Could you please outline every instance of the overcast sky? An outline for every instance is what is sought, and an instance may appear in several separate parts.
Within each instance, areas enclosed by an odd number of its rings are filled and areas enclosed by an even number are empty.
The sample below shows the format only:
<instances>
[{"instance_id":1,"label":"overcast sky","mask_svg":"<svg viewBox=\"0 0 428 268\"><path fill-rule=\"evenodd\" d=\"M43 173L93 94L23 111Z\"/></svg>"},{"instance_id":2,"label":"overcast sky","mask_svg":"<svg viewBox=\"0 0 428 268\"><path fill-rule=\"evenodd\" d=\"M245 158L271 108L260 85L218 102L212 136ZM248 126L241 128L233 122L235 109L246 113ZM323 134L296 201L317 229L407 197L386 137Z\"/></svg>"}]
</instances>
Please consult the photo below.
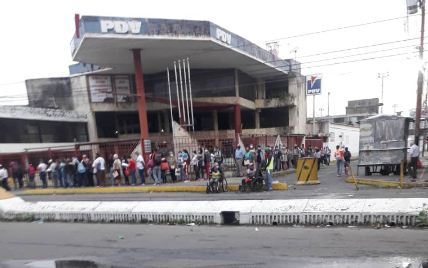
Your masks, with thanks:
<instances>
[{"instance_id":1,"label":"overcast sky","mask_svg":"<svg viewBox=\"0 0 428 268\"><path fill-rule=\"evenodd\" d=\"M287 0L241 1L185 1L144 1L99 1L95 0L51 1L29 1L15 0L3 2L0 19L2 35L0 54L0 105L26 103L24 79L63 76L68 75L68 65L72 63L69 45L74 32L74 14L108 16L209 20L264 47L267 40L276 40L279 45L280 56L286 58L294 58L303 63L302 73L306 75L322 73L323 77L322 95L316 97L316 116L327 114L327 93L330 92L330 114L344 114L348 100L381 97L381 79L377 78L378 73L390 73L384 80L384 112L406 111L415 107L416 99L416 85L418 65L417 50L420 27L420 16L416 14L406 19L406 0L362 0L358 1L322 0L291 1ZM295 35L400 17L405 17L385 22L293 38L286 38ZM308 97L308 115L312 116L312 97ZM363 49L352 49L360 46L368 46ZM333 53L326 53L345 49L349 50Z\"/></svg>"}]
</instances>

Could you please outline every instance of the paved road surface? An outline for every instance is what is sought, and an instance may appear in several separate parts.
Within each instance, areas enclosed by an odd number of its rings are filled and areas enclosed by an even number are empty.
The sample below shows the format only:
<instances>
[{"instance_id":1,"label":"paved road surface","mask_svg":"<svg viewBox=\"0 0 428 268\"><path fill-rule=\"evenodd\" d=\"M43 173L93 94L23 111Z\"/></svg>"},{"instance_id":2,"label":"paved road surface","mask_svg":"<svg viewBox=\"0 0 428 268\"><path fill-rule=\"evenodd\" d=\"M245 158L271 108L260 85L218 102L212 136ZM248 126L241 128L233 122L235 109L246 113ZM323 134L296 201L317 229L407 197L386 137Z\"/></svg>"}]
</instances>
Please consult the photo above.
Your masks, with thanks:
<instances>
[{"instance_id":1,"label":"paved road surface","mask_svg":"<svg viewBox=\"0 0 428 268\"><path fill-rule=\"evenodd\" d=\"M101 263L123 267L288 267L386 267L390 268L403 267L403 263L412 263L412 267L418 267L423 261L428 259L428 230L423 230L392 228L387 229L353 228L342 228L274 227L218 226L189 226L102 224L38 223L0 223L0 267L22 267L29 262L34 264L24 267L52 267L52 260L61 258L95 260Z\"/></svg>"},{"instance_id":2,"label":"paved road surface","mask_svg":"<svg viewBox=\"0 0 428 268\"><path fill-rule=\"evenodd\" d=\"M428 197L428 188L398 189L381 189L370 186L360 185L360 190L356 191L354 185L344 182L345 178L336 176L335 166L322 167L319 173L319 181L322 183L318 185L311 185L295 186L295 174L291 174L275 179L289 184L289 191L280 191L256 193L238 193L234 192L208 195L204 193L133 193L125 194L121 193L115 194L85 194L63 195L37 196L21 196L28 201L70 201L85 200L104 201L113 200L117 201L136 200L193 200L246 199L287 199L310 198L417 198L415 197L424 198ZM376 174L370 177L373 178L394 179L398 180L398 177L387 177Z\"/></svg>"}]
</instances>

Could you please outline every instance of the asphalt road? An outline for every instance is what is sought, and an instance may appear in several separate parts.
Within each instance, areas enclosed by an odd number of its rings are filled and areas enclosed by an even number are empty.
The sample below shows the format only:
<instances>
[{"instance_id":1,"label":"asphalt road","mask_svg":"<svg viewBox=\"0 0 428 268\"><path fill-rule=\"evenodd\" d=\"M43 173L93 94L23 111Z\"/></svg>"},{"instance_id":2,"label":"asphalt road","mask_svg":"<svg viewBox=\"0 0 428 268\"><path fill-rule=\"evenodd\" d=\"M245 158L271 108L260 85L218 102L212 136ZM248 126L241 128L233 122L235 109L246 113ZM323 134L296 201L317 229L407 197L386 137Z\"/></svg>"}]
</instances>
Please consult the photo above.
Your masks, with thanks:
<instances>
[{"instance_id":1,"label":"asphalt road","mask_svg":"<svg viewBox=\"0 0 428 268\"><path fill-rule=\"evenodd\" d=\"M101 224L38 223L0 223L0 267L56 267L52 265L54 259L91 260L118 267L281 267L408 267L402 264L411 263L413 267L419 267L422 262L428 259L428 230L391 228L387 229L353 228L343 228L271 227L219 226L189 226Z\"/></svg>"},{"instance_id":2,"label":"asphalt road","mask_svg":"<svg viewBox=\"0 0 428 268\"><path fill-rule=\"evenodd\" d=\"M428 197L428 188L398 189L381 189L370 186L360 185L357 192L354 185L345 182L345 177L337 177L334 165L326 167L322 167L319 173L319 180L321 184L317 185L303 185L299 186L295 185L296 181L295 174L291 174L273 179L282 182L287 182L289 185L289 191L280 191L253 193L241 193L233 192L216 194L196 193L133 193L101 194L84 194L62 195L36 195L32 196L22 195L21 197L28 201L128 201L132 200L137 201L160 200L223 200L246 199L289 199L312 198L410 198L424 198ZM378 173L370 177L371 178L399 180L397 177L380 176Z\"/></svg>"}]
</instances>

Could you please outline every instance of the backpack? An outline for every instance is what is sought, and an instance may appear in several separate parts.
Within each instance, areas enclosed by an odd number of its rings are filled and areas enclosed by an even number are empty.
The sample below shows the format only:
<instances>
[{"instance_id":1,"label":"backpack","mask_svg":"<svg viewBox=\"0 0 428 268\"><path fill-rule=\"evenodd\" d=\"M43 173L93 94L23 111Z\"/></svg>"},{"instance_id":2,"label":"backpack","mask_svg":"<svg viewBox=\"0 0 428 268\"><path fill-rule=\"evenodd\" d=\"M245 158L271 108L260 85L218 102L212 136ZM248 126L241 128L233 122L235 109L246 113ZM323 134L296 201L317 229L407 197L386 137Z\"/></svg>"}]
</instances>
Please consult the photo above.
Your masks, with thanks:
<instances>
[{"instance_id":1,"label":"backpack","mask_svg":"<svg viewBox=\"0 0 428 268\"><path fill-rule=\"evenodd\" d=\"M78 173L85 173L86 171L86 169L82 162L81 161L78 165L77 169Z\"/></svg>"}]
</instances>

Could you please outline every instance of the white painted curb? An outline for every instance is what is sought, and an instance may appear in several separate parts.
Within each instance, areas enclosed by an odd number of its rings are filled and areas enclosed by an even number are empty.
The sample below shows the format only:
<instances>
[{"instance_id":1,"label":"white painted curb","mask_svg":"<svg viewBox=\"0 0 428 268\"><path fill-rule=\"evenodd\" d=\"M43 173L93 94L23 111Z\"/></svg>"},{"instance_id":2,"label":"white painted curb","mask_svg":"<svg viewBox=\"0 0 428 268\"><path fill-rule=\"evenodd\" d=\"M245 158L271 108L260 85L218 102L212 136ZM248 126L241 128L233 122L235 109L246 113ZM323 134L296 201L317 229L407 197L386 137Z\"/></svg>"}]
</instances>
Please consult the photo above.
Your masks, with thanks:
<instances>
[{"instance_id":1,"label":"white painted curb","mask_svg":"<svg viewBox=\"0 0 428 268\"><path fill-rule=\"evenodd\" d=\"M233 200L211 201L158 201L102 202L95 201L85 202L27 202L18 197L0 201L0 217L7 220L42 219L56 221L118 222L189 223L193 222L204 224L222 224L230 222L230 215L240 224L261 225L320 224L359 224L392 223L406 225L415 225L417 215L422 211L428 211L428 198L363 199L307 199L285 200Z\"/></svg>"}]
</instances>

